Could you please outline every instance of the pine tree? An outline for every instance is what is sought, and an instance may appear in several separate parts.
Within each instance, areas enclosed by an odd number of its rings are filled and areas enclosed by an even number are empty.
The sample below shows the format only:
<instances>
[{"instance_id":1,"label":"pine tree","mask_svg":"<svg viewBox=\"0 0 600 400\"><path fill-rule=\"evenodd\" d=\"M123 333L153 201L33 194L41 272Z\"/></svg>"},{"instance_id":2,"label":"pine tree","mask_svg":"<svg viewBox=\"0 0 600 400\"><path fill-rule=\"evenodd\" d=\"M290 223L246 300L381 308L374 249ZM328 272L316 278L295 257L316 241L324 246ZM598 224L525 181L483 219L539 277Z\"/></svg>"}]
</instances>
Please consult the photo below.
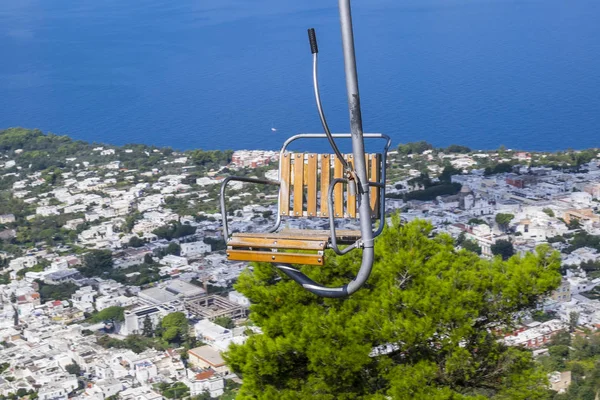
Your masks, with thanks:
<instances>
[{"instance_id":1,"label":"pine tree","mask_svg":"<svg viewBox=\"0 0 600 400\"><path fill-rule=\"evenodd\" d=\"M262 329L263 334L251 336L245 344L232 346L224 357L234 372L243 374L244 382L237 399L375 399L543 399L547 394L547 377L536 369L530 352L519 348L507 347L499 340L501 331L515 326L518 313L533 306L560 283L560 258L547 247L540 247L536 253L504 261L500 259L484 260L465 250L456 251L452 240L447 234L429 238L433 226L421 220L402 225L396 216L392 224L375 242L376 261L368 285L347 299L326 299L316 297L284 277L268 264L256 264L254 269L243 273L235 287L252 301L251 318ZM361 254L355 252L343 257L330 257L325 267L302 267L303 271L317 281L333 286L343 284L358 269Z\"/></svg>"},{"instance_id":2,"label":"pine tree","mask_svg":"<svg viewBox=\"0 0 600 400\"><path fill-rule=\"evenodd\" d=\"M153 337L154 335L154 330L152 322L148 315L146 315L145 320L144 318L143 325L142 334L147 337Z\"/></svg>"}]
</instances>

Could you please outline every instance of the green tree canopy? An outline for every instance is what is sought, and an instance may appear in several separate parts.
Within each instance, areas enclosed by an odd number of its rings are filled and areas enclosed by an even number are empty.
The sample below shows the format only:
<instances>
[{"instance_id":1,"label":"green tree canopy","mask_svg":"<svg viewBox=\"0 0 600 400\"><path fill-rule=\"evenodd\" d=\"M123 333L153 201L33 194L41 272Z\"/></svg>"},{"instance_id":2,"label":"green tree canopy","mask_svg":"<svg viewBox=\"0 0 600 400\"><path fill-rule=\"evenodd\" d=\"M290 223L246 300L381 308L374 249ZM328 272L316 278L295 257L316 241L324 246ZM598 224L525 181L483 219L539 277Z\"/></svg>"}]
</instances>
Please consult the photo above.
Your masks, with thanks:
<instances>
[{"instance_id":1,"label":"green tree canopy","mask_svg":"<svg viewBox=\"0 0 600 400\"><path fill-rule=\"evenodd\" d=\"M106 308L102 310L96 314L91 318L92 322L100 322L109 320L120 321L124 321L124 308L119 306L112 306Z\"/></svg>"},{"instance_id":2,"label":"green tree canopy","mask_svg":"<svg viewBox=\"0 0 600 400\"><path fill-rule=\"evenodd\" d=\"M223 327L227 329L233 329L235 326L235 324L231 318L227 317L219 317L214 320L214 323Z\"/></svg>"},{"instance_id":3,"label":"green tree canopy","mask_svg":"<svg viewBox=\"0 0 600 400\"><path fill-rule=\"evenodd\" d=\"M69 374L80 375L82 371L80 366L75 362L72 362L74 363L65 366L65 369Z\"/></svg>"},{"instance_id":4,"label":"green tree canopy","mask_svg":"<svg viewBox=\"0 0 600 400\"><path fill-rule=\"evenodd\" d=\"M461 175L462 171L450 165L446 166L438 178L442 182L446 183L450 183L452 175Z\"/></svg>"},{"instance_id":5,"label":"green tree canopy","mask_svg":"<svg viewBox=\"0 0 600 400\"><path fill-rule=\"evenodd\" d=\"M182 224L176 221L172 221L171 223L158 228L153 231L153 233L162 239L172 240L174 238L179 238L190 235L194 234L196 232L196 228L186 224Z\"/></svg>"},{"instance_id":6,"label":"green tree canopy","mask_svg":"<svg viewBox=\"0 0 600 400\"><path fill-rule=\"evenodd\" d=\"M461 244L462 248L477 254L481 256L482 250L481 248L476 241L472 240L466 240Z\"/></svg>"},{"instance_id":7,"label":"green tree canopy","mask_svg":"<svg viewBox=\"0 0 600 400\"><path fill-rule=\"evenodd\" d=\"M417 142L411 142L404 144L400 144L398 147L398 151L400 155L416 154L420 154L427 150L433 149L433 146L429 143L425 141L421 141Z\"/></svg>"},{"instance_id":8,"label":"green tree canopy","mask_svg":"<svg viewBox=\"0 0 600 400\"><path fill-rule=\"evenodd\" d=\"M490 167L486 167L483 174L487 176L496 174L507 173L512 171L512 165L508 163L499 163L492 168Z\"/></svg>"},{"instance_id":9,"label":"green tree canopy","mask_svg":"<svg viewBox=\"0 0 600 400\"><path fill-rule=\"evenodd\" d=\"M113 268L112 252L109 250L92 250L84 256L83 260L83 264L79 271L86 277L99 276L106 272L108 272Z\"/></svg>"},{"instance_id":10,"label":"green tree canopy","mask_svg":"<svg viewBox=\"0 0 600 400\"><path fill-rule=\"evenodd\" d=\"M455 250L452 239L447 234L428 239L433 227L424 221L414 221L402 226L396 216L392 223L376 241L374 269L366 287L344 300L318 298L283 276L269 264L259 264L241 275L236 288L252 301L250 318L263 329L263 334L251 336L245 344L232 346L225 358L234 371L243 374L244 382L237 399L248 399L401 399L541 399L547 392L545 374L536 368L530 352L501 344L495 333L503 327L515 326L517 313L534 305L560 283L560 257L544 245L534 253L504 261L499 259L483 260L471 252ZM360 254L353 252L346 256L328 259L326 267L301 267L311 278L330 286L342 285L359 268Z\"/></svg>"},{"instance_id":11,"label":"green tree canopy","mask_svg":"<svg viewBox=\"0 0 600 400\"><path fill-rule=\"evenodd\" d=\"M146 337L150 337L150 338L154 336L154 328L151 320L149 316L147 314L143 322L142 335Z\"/></svg>"},{"instance_id":12,"label":"green tree canopy","mask_svg":"<svg viewBox=\"0 0 600 400\"><path fill-rule=\"evenodd\" d=\"M501 239L495 242L497 243L492 244L491 249L492 254L501 256L503 260L506 260L513 256L515 253L513 244L510 241Z\"/></svg>"},{"instance_id":13,"label":"green tree canopy","mask_svg":"<svg viewBox=\"0 0 600 400\"><path fill-rule=\"evenodd\" d=\"M183 312L174 312L167 315L163 318L161 322L162 332L162 339L170 343L174 342L177 343L181 343L187 339L188 332L189 328L189 324L187 318Z\"/></svg>"},{"instance_id":14,"label":"green tree canopy","mask_svg":"<svg viewBox=\"0 0 600 400\"><path fill-rule=\"evenodd\" d=\"M166 255L167 254L179 256L181 253L181 249L180 245L174 242L170 242L172 243L169 243L165 250Z\"/></svg>"},{"instance_id":15,"label":"green tree canopy","mask_svg":"<svg viewBox=\"0 0 600 400\"><path fill-rule=\"evenodd\" d=\"M498 213L495 217L496 222L502 230L506 230L508 227L510 223L514 218L514 214L502 213Z\"/></svg>"},{"instance_id":16,"label":"green tree canopy","mask_svg":"<svg viewBox=\"0 0 600 400\"><path fill-rule=\"evenodd\" d=\"M453 144L443 149L444 152L449 153L470 153L472 150L468 147L460 145Z\"/></svg>"},{"instance_id":17,"label":"green tree canopy","mask_svg":"<svg viewBox=\"0 0 600 400\"><path fill-rule=\"evenodd\" d=\"M132 236L129 241L128 244L130 247L137 248L144 246L145 242L145 241L137 236Z\"/></svg>"}]
</instances>

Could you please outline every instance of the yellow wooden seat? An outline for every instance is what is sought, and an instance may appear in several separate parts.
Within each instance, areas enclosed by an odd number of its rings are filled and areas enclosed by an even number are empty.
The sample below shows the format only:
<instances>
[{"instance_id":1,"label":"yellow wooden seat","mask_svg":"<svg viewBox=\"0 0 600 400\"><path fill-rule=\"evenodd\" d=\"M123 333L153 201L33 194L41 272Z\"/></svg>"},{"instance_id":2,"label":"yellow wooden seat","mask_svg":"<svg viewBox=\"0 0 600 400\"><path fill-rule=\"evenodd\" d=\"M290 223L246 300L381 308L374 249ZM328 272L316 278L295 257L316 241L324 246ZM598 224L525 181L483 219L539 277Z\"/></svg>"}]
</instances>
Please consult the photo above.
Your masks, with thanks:
<instances>
[{"instance_id":1,"label":"yellow wooden seat","mask_svg":"<svg viewBox=\"0 0 600 400\"><path fill-rule=\"evenodd\" d=\"M295 264L324 265L324 251L330 242L331 236L330 231L322 230L285 229L274 233L234 233L228 243L227 255L229 260L254 261ZM336 230L336 236L338 243L352 243L359 239L361 235L359 230ZM286 252L301 249L303 253Z\"/></svg>"},{"instance_id":2,"label":"yellow wooden seat","mask_svg":"<svg viewBox=\"0 0 600 400\"><path fill-rule=\"evenodd\" d=\"M356 195L348 183L338 182L333 191L333 210L329 210L329 205L327 200L330 184L335 178L345 178L342 162L332 154L294 153L284 152L280 160L279 203L279 221L283 218L329 218L332 211L334 218L358 218ZM331 230L284 229L272 233L233 233L227 244L227 256L229 260L246 261L257 261L284 264L324 265L324 251L331 243ZM368 177L371 182L379 182L381 178L381 154L365 154ZM336 244L353 244L362 237L359 230L336 230ZM380 213L380 188L372 186L370 196L372 218L378 218ZM353 154L343 156L353 167Z\"/></svg>"}]
</instances>

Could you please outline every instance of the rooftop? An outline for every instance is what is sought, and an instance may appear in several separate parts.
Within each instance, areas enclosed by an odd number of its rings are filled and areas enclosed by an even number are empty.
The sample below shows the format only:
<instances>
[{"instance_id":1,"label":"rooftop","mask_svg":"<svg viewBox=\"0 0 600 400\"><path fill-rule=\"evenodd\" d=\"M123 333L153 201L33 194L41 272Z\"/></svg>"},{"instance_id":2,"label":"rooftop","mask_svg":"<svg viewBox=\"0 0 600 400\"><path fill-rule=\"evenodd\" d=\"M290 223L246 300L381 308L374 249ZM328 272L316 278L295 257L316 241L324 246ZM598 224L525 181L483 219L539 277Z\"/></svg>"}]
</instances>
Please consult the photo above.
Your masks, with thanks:
<instances>
[{"instance_id":1,"label":"rooftop","mask_svg":"<svg viewBox=\"0 0 600 400\"><path fill-rule=\"evenodd\" d=\"M217 367L224 366L225 362L218 351L214 350L211 346L206 345L199 347L195 348L188 351L190 354L195 356L203 360L212 366Z\"/></svg>"}]
</instances>

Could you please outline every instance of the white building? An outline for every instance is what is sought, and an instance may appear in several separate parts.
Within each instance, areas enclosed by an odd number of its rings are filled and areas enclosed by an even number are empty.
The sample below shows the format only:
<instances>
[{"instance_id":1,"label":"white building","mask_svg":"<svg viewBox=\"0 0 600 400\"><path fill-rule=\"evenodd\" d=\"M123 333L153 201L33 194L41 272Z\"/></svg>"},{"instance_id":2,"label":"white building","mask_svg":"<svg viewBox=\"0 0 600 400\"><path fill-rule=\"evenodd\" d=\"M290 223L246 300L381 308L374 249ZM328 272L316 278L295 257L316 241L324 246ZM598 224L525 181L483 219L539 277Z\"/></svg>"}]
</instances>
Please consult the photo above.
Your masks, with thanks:
<instances>
[{"instance_id":1,"label":"white building","mask_svg":"<svg viewBox=\"0 0 600 400\"><path fill-rule=\"evenodd\" d=\"M140 333L142 332L145 319L149 318L153 327L156 327L159 322L166 313L165 311L158 307L154 306L147 306L149 307L144 307L133 310L125 310L125 320L121 330L121 334L126 334Z\"/></svg>"},{"instance_id":2,"label":"white building","mask_svg":"<svg viewBox=\"0 0 600 400\"><path fill-rule=\"evenodd\" d=\"M201 340L207 343L212 343L217 341L221 341L227 339L233 338L233 332L231 329L227 329L206 319L203 319L194 325L194 329L197 337Z\"/></svg>"},{"instance_id":3,"label":"white building","mask_svg":"<svg viewBox=\"0 0 600 400\"><path fill-rule=\"evenodd\" d=\"M214 398L221 396L224 392L224 379L217 376L213 370L208 369L197 374L190 378L187 378L182 382L189 387L191 396L196 396L201 394L205 391L209 392L211 397Z\"/></svg>"},{"instance_id":4,"label":"white building","mask_svg":"<svg viewBox=\"0 0 600 400\"><path fill-rule=\"evenodd\" d=\"M212 252L211 245L207 244L202 241L195 242L185 243L180 244L181 250L181 256L186 257L193 257Z\"/></svg>"},{"instance_id":5,"label":"white building","mask_svg":"<svg viewBox=\"0 0 600 400\"><path fill-rule=\"evenodd\" d=\"M228 295L228 299L232 302L240 305L244 307L250 307L250 301L247 297L240 293L236 291L230 291Z\"/></svg>"}]
</instances>

